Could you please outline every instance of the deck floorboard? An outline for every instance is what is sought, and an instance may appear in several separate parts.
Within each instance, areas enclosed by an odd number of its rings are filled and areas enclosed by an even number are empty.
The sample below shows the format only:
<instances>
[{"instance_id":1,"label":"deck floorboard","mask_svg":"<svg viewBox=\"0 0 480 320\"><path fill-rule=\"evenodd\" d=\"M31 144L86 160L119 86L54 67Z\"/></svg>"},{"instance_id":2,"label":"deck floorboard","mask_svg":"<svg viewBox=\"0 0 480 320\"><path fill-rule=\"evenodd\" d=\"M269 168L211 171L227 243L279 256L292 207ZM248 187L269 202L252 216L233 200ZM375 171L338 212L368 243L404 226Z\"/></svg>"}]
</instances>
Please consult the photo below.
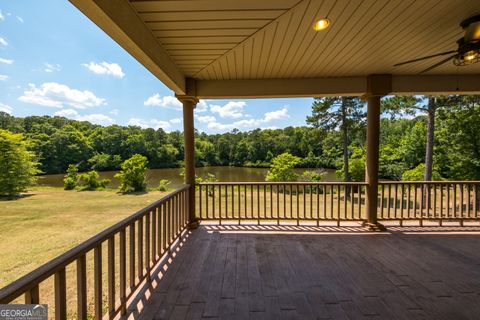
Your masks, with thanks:
<instances>
[{"instance_id":1,"label":"deck floorboard","mask_svg":"<svg viewBox=\"0 0 480 320\"><path fill-rule=\"evenodd\" d=\"M480 314L480 232L438 232L434 234L418 232L402 232L401 228L377 234L362 232L299 232L295 233L282 231L265 233L232 228L213 228L203 226L193 231L169 265L160 282L140 314L141 319L374 319L473 319Z\"/></svg>"}]
</instances>

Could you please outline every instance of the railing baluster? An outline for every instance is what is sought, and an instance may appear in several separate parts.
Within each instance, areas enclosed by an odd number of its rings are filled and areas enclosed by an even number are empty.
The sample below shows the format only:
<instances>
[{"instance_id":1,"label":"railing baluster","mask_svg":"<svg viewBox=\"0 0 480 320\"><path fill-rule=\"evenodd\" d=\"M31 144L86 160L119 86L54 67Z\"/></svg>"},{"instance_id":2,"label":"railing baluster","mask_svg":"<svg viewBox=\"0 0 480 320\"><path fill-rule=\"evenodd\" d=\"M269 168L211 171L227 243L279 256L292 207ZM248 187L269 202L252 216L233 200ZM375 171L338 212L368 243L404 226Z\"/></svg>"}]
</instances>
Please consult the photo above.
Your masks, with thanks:
<instances>
[{"instance_id":1,"label":"railing baluster","mask_svg":"<svg viewBox=\"0 0 480 320\"><path fill-rule=\"evenodd\" d=\"M327 185L323 185L322 187L323 195L323 219L327 219Z\"/></svg>"},{"instance_id":2,"label":"railing baluster","mask_svg":"<svg viewBox=\"0 0 480 320\"><path fill-rule=\"evenodd\" d=\"M340 199L341 195L341 190L340 185L337 185L337 226L341 225L340 224L340 221L341 203Z\"/></svg>"},{"instance_id":3,"label":"railing baluster","mask_svg":"<svg viewBox=\"0 0 480 320\"><path fill-rule=\"evenodd\" d=\"M476 219L478 216L479 218L478 207L478 184L475 183L474 186L474 211Z\"/></svg>"},{"instance_id":4,"label":"railing baluster","mask_svg":"<svg viewBox=\"0 0 480 320\"><path fill-rule=\"evenodd\" d=\"M119 254L119 283L120 295L121 315L126 315L126 230L122 229L119 234L119 247L120 245ZM159 247L161 242L158 242Z\"/></svg>"},{"instance_id":5,"label":"railing baluster","mask_svg":"<svg viewBox=\"0 0 480 320\"><path fill-rule=\"evenodd\" d=\"M330 185L330 219L334 220L334 198L333 200L334 186L332 185Z\"/></svg>"},{"instance_id":6,"label":"railing baluster","mask_svg":"<svg viewBox=\"0 0 480 320\"><path fill-rule=\"evenodd\" d=\"M407 218L411 218L411 184L408 184L407 186L408 190L407 199Z\"/></svg>"},{"instance_id":7,"label":"railing baluster","mask_svg":"<svg viewBox=\"0 0 480 320\"><path fill-rule=\"evenodd\" d=\"M130 284L130 288L133 288L135 285L135 222L133 222L129 227L129 272L130 278L129 276Z\"/></svg>"},{"instance_id":8,"label":"railing baluster","mask_svg":"<svg viewBox=\"0 0 480 320\"><path fill-rule=\"evenodd\" d=\"M291 184L289 185L290 199L290 219L294 218L293 217L293 188Z\"/></svg>"},{"instance_id":9,"label":"railing baluster","mask_svg":"<svg viewBox=\"0 0 480 320\"><path fill-rule=\"evenodd\" d=\"M470 184L466 184L467 192L467 218L471 218L471 212L470 208L471 198L471 186Z\"/></svg>"},{"instance_id":10,"label":"railing baluster","mask_svg":"<svg viewBox=\"0 0 480 320\"><path fill-rule=\"evenodd\" d=\"M163 224L161 220L162 214L162 207L161 205L156 208L157 218L157 252L158 258L160 258L162 253L162 228ZM185 201L187 201L188 198L185 197ZM186 207L185 210L186 212Z\"/></svg>"},{"instance_id":11,"label":"railing baluster","mask_svg":"<svg viewBox=\"0 0 480 320\"><path fill-rule=\"evenodd\" d=\"M102 319L103 315L103 301L102 278L102 252L101 243L96 247L94 249L94 294L95 316L96 319Z\"/></svg>"},{"instance_id":12,"label":"railing baluster","mask_svg":"<svg viewBox=\"0 0 480 320\"><path fill-rule=\"evenodd\" d=\"M320 212L320 185L317 185L316 188L316 222L317 226L319 226Z\"/></svg>"},{"instance_id":13,"label":"railing baluster","mask_svg":"<svg viewBox=\"0 0 480 320\"><path fill-rule=\"evenodd\" d=\"M363 219L362 214L362 208L361 210L362 204L362 186L359 185L358 188L358 217L359 219Z\"/></svg>"},{"instance_id":14,"label":"railing baluster","mask_svg":"<svg viewBox=\"0 0 480 320\"><path fill-rule=\"evenodd\" d=\"M351 216L351 220L354 220L354 205L355 193L354 186L352 186L349 189L350 208L351 210L350 214Z\"/></svg>"},{"instance_id":15,"label":"railing baluster","mask_svg":"<svg viewBox=\"0 0 480 320\"><path fill-rule=\"evenodd\" d=\"M156 228L157 224L156 220L157 214L157 208L154 208L151 213L151 233L152 231L151 238L151 260L154 264L156 260L156 248L157 244L156 242L157 236L157 232ZM179 214L181 220L182 226L183 228L183 219L181 214ZM181 212L183 212L183 201L179 204L181 204ZM178 196L182 199L182 193Z\"/></svg>"},{"instance_id":16,"label":"railing baluster","mask_svg":"<svg viewBox=\"0 0 480 320\"><path fill-rule=\"evenodd\" d=\"M113 318L115 310L115 253L114 236L110 237L107 242L108 248L108 262L107 266L108 272L108 304L109 318Z\"/></svg>"},{"instance_id":17,"label":"railing baluster","mask_svg":"<svg viewBox=\"0 0 480 320\"><path fill-rule=\"evenodd\" d=\"M273 186L271 185L269 185L270 199L270 217L272 220L273 216Z\"/></svg>"},{"instance_id":18,"label":"railing baluster","mask_svg":"<svg viewBox=\"0 0 480 320\"><path fill-rule=\"evenodd\" d=\"M391 211L391 191L392 185L388 185L388 191L387 208L387 218L390 219L391 217L390 213Z\"/></svg>"},{"instance_id":19,"label":"railing baluster","mask_svg":"<svg viewBox=\"0 0 480 320\"><path fill-rule=\"evenodd\" d=\"M199 204L198 209L199 207L199 215L201 219L203 219L208 218L208 214L206 215L204 215L203 208L203 190L208 188L208 185L202 186L204 185L198 185L199 191L198 189ZM205 197L207 203L208 201L208 194L209 193L205 192Z\"/></svg>"},{"instance_id":20,"label":"railing baluster","mask_svg":"<svg viewBox=\"0 0 480 320\"><path fill-rule=\"evenodd\" d=\"M245 211L242 217L245 219L248 217L248 213L247 200L247 185L245 185L244 188L244 205Z\"/></svg>"},{"instance_id":21,"label":"railing baluster","mask_svg":"<svg viewBox=\"0 0 480 320\"><path fill-rule=\"evenodd\" d=\"M32 287L32 288L25 292L25 304L39 304L40 302L39 287L40 286L36 285Z\"/></svg>"},{"instance_id":22,"label":"railing baluster","mask_svg":"<svg viewBox=\"0 0 480 320\"><path fill-rule=\"evenodd\" d=\"M306 194L305 185L302 185L303 199L303 219L306 219Z\"/></svg>"},{"instance_id":23,"label":"railing baluster","mask_svg":"<svg viewBox=\"0 0 480 320\"><path fill-rule=\"evenodd\" d=\"M457 205L456 207L457 201L457 186L456 184L452 184L453 190L453 214L454 218L458 218L457 215Z\"/></svg>"},{"instance_id":24,"label":"railing baluster","mask_svg":"<svg viewBox=\"0 0 480 320\"><path fill-rule=\"evenodd\" d=\"M82 320L87 320L87 294L86 263L86 258L85 254L81 255L76 261L77 281L77 319Z\"/></svg>"},{"instance_id":25,"label":"railing baluster","mask_svg":"<svg viewBox=\"0 0 480 320\"><path fill-rule=\"evenodd\" d=\"M254 195L253 191L254 187L252 184L250 187L251 203L251 210L250 214L251 214L250 218L254 219Z\"/></svg>"},{"instance_id":26,"label":"railing baluster","mask_svg":"<svg viewBox=\"0 0 480 320\"><path fill-rule=\"evenodd\" d=\"M67 311L66 298L67 300L66 291L66 277L65 266L56 271L54 276L55 296L55 319L66 319L67 315Z\"/></svg>"},{"instance_id":27,"label":"railing baluster","mask_svg":"<svg viewBox=\"0 0 480 320\"><path fill-rule=\"evenodd\" d=\"M207 184L204 189L205 191L205 218L208 219L210 218L209 213L209 187ZM212 201L214 203L215 203L215 199L213 196ZM215 215L213 212L213 217L215 220ZM215 186L212 186L212 188L215 188Z\"/></svg>"},{"instance_id":28,"label":"railing baluster","mask_svg":"<svg viewBox=\"0 0 480 320\"><path fill-rule=\"evenodd\" d=\"M225 185L225 218L228 219L228 187L229 186Z\"/></svg>"},{"instance_id":29,"label":"railing baluster","mask_svg":"<svg viewBox=\"0 0 480 320\"><path fill-rule=\"evenodd\" d=\"M145 259L144 264L145 262L146 276L148 281L150 281L150 231L151 233L150 226L150 212L148 212L145 216Z\"/></svg>"},{"instance_id":30,"label":"railing baluster","mask_svg":"<svg viewBox=\"0 0 480 320\"><path fill-rule=\"evenodd\" d=\"M235 216L235 198L234 185L231 186L231 190L232 194L231 193L232 202L231 200L232 206L232 211L231 218L233 219Z\"/></svg>"},{"instance_id":31,"label":"railing baluster","mask_svg":"<svg viewBox=\"0 0 480 320\"><path fill-rule=\"evenodd\" d=\"M280 223L280 204L279 199L280 195L279 190L279 186L277 183L276 188L276 195L277 211L277 225L281 224Z\"/></svg>"},{"instance_id":32,"label":"railing baluster","mask_svg":"<svg viewBox=\"0 0 480 320\"><path fill-rule=\"evenodd\" d=\"M138 246L137 264L138 268L137 273L138 271L138 278L140 283L143 279L143 267L144 269L143 260L143 217L138 220L137 244Z\"/></svg>"},{"instance_id":33,"label":"railing baluster","mask_svg":"<svg viewBox=\"0 0 480 320\"><path fill-rule=\"evenodd\" d=\"M242 203L241 198L241 186L239 185L237 186L238 190L237 188L238 204L238 215L237 213L239 220L241 217L241 201Z\"/></svg>"}]
</instances>

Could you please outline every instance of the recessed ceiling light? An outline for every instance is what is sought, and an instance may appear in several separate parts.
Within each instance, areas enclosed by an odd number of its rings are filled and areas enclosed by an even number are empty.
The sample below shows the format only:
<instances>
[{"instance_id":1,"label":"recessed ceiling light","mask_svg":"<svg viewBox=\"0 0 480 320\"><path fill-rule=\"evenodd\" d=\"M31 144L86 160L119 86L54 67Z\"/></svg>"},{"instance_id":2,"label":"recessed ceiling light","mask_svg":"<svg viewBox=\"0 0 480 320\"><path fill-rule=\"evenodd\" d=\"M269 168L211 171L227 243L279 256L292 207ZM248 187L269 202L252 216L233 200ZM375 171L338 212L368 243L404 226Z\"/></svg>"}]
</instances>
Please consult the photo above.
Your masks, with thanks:
<instances>
[{"instance_id":1,"label":"recessed ceiling light","mask_svg":"<svg viewBox=\"0 0 480 320\"><path fill-rule=\"evenodd\" d=\"M330 20L326 18L324 18L319 20L314 23L313 28L315 31L319 31L324 30L328 28L330 24Z\"/></svg>"}]
</instances>

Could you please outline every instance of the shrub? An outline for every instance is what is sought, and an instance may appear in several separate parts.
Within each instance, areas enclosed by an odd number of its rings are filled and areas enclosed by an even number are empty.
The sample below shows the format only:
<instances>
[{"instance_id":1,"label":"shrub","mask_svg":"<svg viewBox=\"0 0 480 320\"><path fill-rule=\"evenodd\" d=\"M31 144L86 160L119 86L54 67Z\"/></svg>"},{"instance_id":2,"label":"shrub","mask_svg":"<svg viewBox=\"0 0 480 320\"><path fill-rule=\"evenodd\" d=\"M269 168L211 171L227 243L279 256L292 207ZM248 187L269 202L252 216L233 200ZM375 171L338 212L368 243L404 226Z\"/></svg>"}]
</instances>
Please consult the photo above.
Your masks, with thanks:
<instances>
[{"instance_id":1,"label":"shrub","mask_svg":"<svg viewBox=\"0 0 480 320\"><path fill-rule=\"evenodd\" d=\"M0 129L0 196L8 196L8 197L17 195L21 192L25 191L28 186L33 185L36 181L35 175L40 172L38 169L38 162L35 161L35 154L28 150L29 145L24 139L23 134L15 134L8 131Z\"/></svg>"},{"instance_id":2,"label":"shrub","mask_svg":"<svg viewBox=\"0 0 480 320\"><path fill-rule=\"evenodd\" d=\"M147 186L146 179L147 162L147 158L139 154L135 154L130 158L124 161L121 166L122 170L114 176L119 179L121 183L120 187L120 191L125 192L138 192L145 191Z\"/></svg>"},{"instance_id":3,"label":"shrub","mask_svg":"<svg viewBox=\"0 0 480 320\"><path fill-rule=\"evenodd\" d=\"M168 191L168 185L171 184L171 181L165 179L161 179L159 183L159 185L158 190L161 191Z\"/></svg>"},{"instance_id":4,"label":"shrub","mask_svg":"<svg viewBox=\"0 0 480 320\"><path fill-rule=\"evenodd\" d=\"M426 164L422 163L417 166L418 167L412 168L414 169L406 170L402 175L402 180L405 181L423 181L424 179L425 165ZM434 167L432 171L432 180L442 180L442 178L438 172L437 168Z\"/></svg>"},{"instance_id":5,"label":"shrub","mask_svg":"<svg viewBox=\"0 0 480 320\"><path fill-rule=\"evenodd\" d=\"M266 177L266 181L278 181L283 182L296 181L299 175L295 173L293 169L297 165L301 162L300 158L292 155L289 153L283 153L274 158L271 165Z\"/></svg>"},{"instance_id":6,"label":"shrub","mask_svg":"<svg viewBox=\"0 0 480 320\"><path fill-rule=\"evenodd\" d=\"M109 179L105 179L99 180L99 176L98 172L94 171L90 171L86 173L84 173L79 175L79 179L78 179L81 191L82 190L93 191L101 188L105 188L110 182L110 180Z\"/></svg>"},{"instance_id":7,"label":"shrub","mask_svg":"<svg viewBox=\"0 0 480 320\"><path fill-rule=\"evenodd\" d=\"M63 182L64 180L64 190L72 190L76 188L78 183L78 166L73 164L70 164L66 172L68 173L64 176Z\"/></svg>"}]
</instances>

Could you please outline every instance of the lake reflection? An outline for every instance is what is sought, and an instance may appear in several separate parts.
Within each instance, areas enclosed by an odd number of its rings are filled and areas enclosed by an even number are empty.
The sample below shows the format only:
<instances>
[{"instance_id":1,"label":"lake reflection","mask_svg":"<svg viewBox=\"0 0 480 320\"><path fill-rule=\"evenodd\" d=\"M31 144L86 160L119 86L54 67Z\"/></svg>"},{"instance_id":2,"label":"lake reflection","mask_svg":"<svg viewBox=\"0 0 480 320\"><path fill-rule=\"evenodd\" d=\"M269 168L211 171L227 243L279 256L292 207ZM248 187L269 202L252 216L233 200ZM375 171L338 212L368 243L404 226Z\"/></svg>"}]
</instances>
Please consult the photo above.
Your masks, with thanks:
<instances>
[{"instance_id":1,"label":"lake reflection","mask_svg":"<svg viewBox=\"0 0 480 320\"><path fill-rule=\"evenodd\" d=\"M197 175L201 177L206 177L208 173L212 173L217 177L218 181L225 182L254 182L265 181L265 177L268 170L267 168L253 168L237 167L220 166L216 167L206 167L196 168ZM182 185L184 179L180 176L181 168L168 168L164 169L149 169L147 173L148 187L157 187L160 179L165 179L171 181L170 187L175 188ZM63 174L54 174L50 175L40 176L38 180L39 185L58 187L63 187ZM109 171L107 172L99 172L101 179L107 178L111 180L110 187L117 188L120 180L113 178L117 171ZM339 181L333 169L326 169L327 173L324 178L324 181ZM318 170L316 169L311 169L299 168L294 170L300 174L307 170Z\"/></svg>"}]
</instances>

